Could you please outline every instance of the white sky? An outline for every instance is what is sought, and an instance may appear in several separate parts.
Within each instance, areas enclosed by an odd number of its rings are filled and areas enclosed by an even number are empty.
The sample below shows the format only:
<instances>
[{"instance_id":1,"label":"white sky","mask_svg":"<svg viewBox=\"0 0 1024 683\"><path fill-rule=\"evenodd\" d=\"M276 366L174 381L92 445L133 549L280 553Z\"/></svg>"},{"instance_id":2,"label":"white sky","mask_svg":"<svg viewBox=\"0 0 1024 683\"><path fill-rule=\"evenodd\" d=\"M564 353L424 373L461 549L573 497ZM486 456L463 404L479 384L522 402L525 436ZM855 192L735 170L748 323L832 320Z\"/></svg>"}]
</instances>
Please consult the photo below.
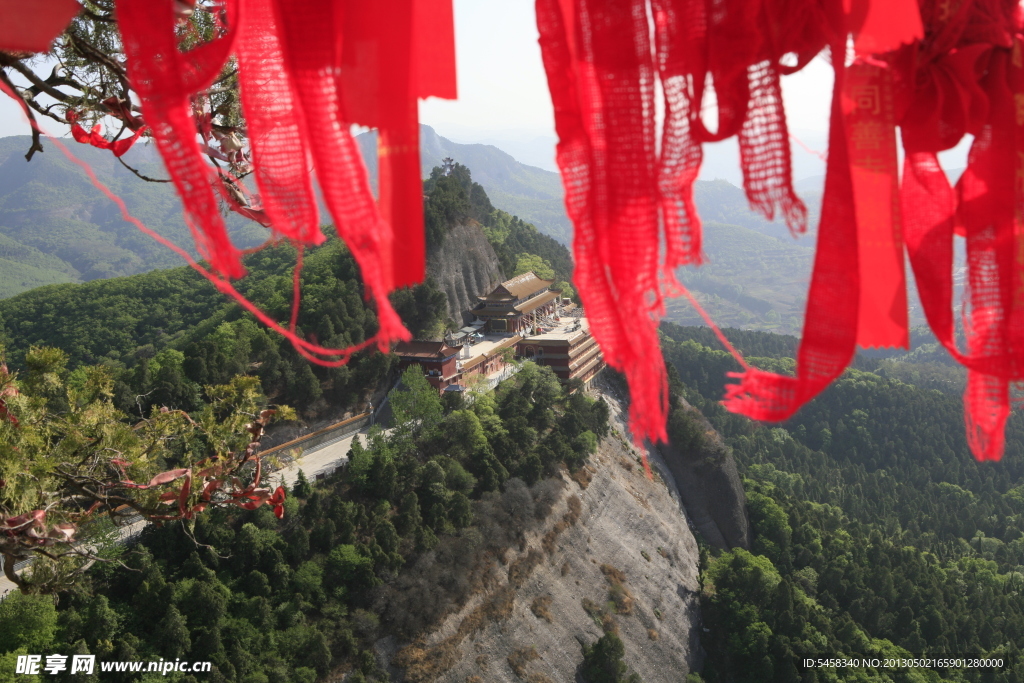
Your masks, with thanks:
<instances>
[{"instance_id":1,"label":"white sky","mask_svg":"<svg viewBox=\"0 0 1024 683\"><path fill-rule=\"evenodd\" d=\"M526 156L529 152L536 159L538 143L543 157L546 144L553 148L554 130L552 110L538 45L533 0L454 0L456 23L459 99L455 101L431 99L420 104L421 120L445 136L461 142L485 141L498 144L514 155ZM799 73L783 79L784 100L791 132L813 150L823 151L826 146L832 81L831 68L819 57ZM704 178L722 177L738 183L738 163L734 140L706 147ZM28 133L16 103L0 96L0 136ZM818 158L793 144L794 174L796 179L822 174L825 168ZM950 159L951 168L964 165Z\"/></svg>"},{"instance_id":2,"label":"white sky","mask_svg":"<svg viewBox=\"0 0 1024 683\"><path fill-rule=\"evenodd\" d=\"M421 103L421 119L440 130L451 127L496 131L512 129L528 130L553 135L553 116L537 39L533 0L505 0L501 4L490 0L455 0L458 57L459 101L445 101L434 99ZM802 72L785 79L785 99L792 129L822 132L827 131L832 76L830 67L822 60L816 60Z\"/></svg>"},{"instance_id":3,"label":"white sky","mask_svg":"<svg viewBox=\"0 0 1024 683\"><path fill-rule=\"evenodd\" d=\"M495 143L516 156L522 144L539 137L555 138L553 115L539 48L533 0L455 0L459 98L456 102L432 99L420 103L421 121L435 128L440 134L461 142L485 141ZM819 58L798 74L783 79L784 96L791 131L814 150L823 150L826 146L832 78L831 68ZM739 183L738 161L734 141L706 147L705 178L721 177ZM819 159L796 147L794 151L795 174L797 178L821 174L825 171Z\"/></svg>"}]
</instances>

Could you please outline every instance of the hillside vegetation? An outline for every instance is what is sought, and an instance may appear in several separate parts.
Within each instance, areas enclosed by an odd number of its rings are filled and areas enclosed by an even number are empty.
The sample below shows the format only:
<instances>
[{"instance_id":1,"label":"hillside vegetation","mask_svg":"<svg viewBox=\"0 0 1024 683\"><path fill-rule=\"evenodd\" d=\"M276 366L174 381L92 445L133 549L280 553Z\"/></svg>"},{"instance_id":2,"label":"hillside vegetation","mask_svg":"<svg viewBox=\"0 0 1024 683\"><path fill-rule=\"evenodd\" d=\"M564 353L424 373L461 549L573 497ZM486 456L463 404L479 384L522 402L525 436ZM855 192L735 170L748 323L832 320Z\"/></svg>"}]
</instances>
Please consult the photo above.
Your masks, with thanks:
<instances>
[{"instance_id":1,"label":"hillside vegetation","mask_svg":"<svg viewBox=\"0 0 1024 683\"><path fill-rule=\"evenodd\" d=\"M82 281L120 276L180 265L181 259L123 220L117 207L94 187L83 172L50 143L28 163L23 156L30 143L29 136L0 137L0 299L45 284ZM192 237L181 216L181 204L170 184L143 182L120 164L110 153L66 140L71 152L90 165L100 179L124 200L131 212L152 229L195 254ZM232 213L226 220L234 240L245 249L266 240L269 231ZM123 158L150 177L165 178L154 148L139 144Z\"/></svg>"},{"instance_id":2,"label":"hillside vegetation","mask_svg":"<svg viewBox=\"0 0 1024 683\"><path fill-rule=\"evenodd\" d=\"M213 662L213 672L198 678L188 675L175 679L183 683L198 681L308 683L352 671L349 681L390 681L373 652L373 643L389 634L407 643L487 585L508 548L520 545L525 534L544 522L563 484L553 477L565 467L579 469L608 432L608 406L581 393L568 394L550 370L527 362L515 377L467 407L443 403L418 369L409 370L393 396L394 428L388 435L372 431L365 446L354 440L349 466L315 487L301 478L291 492L281 521L269 509L201 514L190 529L177 523L146 530L138 547L122 556L125 565L97 564L89 577L59 599L14 595L0 603L0 676L12 671L16 657L27 652L94 654L100 660L183 659ZM478 629L504 614L506 594L485 611ZM398 659L412 672L422 669L413 650ZM137 675L110 674L102 680L138 680ZM509 577L525 567L511 566Z\"/></svg>"},{"instance_id":3,"label":"hillside vegetation","mask_svg":"<svg viewBox=\"0 0 1024 683\"><path fill-rule=\"evenodd\" d=\"M751 551L709 552L703 557L703 604L709 660L702 675L708 681L1024 681L1024 663L1020 656L1024 625L1024 425L1016 414L1007 426L1007 451L1001 463L978 463L969 455L963 430L962 403L957 394L913 386L877 373L853 368L789 421L780 425L762 424L728 413L719 405L726 371L740 370L728 354L705 346L706 331L663 325L663 348L675 371L673 389L704 413L728 442L743 473L754 538ZM844 656L978 656L1003 658L1000 669L885 670L805 669L798 662L803 657ZM793 340L760 333L728 331L755 366L778 370L792 369ZM671 419L686 422L687 417L675 410ZM698 440L700 432L683 431Z\"/></svg>"},{"instance_id":4,"label":"hillside vegetation","mask_svg":"<svg viewBox=\"0 0 1024 683\"><path fill-rule=\"evenodd\" d=\"M80 284L50 285L0 301L0 341L13 368L20 367L25 353L32 346L55 346L69 354L69 369L92 364L107 364L116 376L115 401L122 411L147 416L152 405L193 410L202 402L202 386L227 382L234 374L256 374L267 398L294 406L308 420L353 406L370 394L392 370L394 357L373 352L357 354L349 365L334 369L313 365L297 354L286 340L266 329L187 266ZM437 175L425 185L428 239L441 240L450 227L472 219L487 224L483 228L509 278L520 261L550 269L552 277L568 282L573 266L567 249L530 225L495 208L464 166L449 177ZM361 342L376 332L377 320L372 306L366 303L357 266L343 243L332 236L326 244L306 250L301 281L304 302L297 322L300 333L324 346L344 347ZM296 252L289 244L280 244L245 257L249 275L237 283L241 292L277 320L289 319ZM415 337L437 336L448 324L444 294L429 280L424 284L392 294L392 302Z\"/></svg>"},{"instance_id":5,"label":"hillside vegetation","mask_svg":"<svg viewBox=\"0 0 1024 683\"><path fill-rule=\"evenodd\" d=\"M420 125L421 167L424 178L428 177L434 167L441 166L442 158L451 157L458 163L473 169L478 182L497 207L534 225L564 244L571 243L571 225L564 208L563 191L559 174L521 163L507 153L491 145L456 143L439 135L430 126ZM377 150L376 133L372 131L356 137L369 172L372 186L376 189L377 167Z\"/></svg>"}]
</instances>

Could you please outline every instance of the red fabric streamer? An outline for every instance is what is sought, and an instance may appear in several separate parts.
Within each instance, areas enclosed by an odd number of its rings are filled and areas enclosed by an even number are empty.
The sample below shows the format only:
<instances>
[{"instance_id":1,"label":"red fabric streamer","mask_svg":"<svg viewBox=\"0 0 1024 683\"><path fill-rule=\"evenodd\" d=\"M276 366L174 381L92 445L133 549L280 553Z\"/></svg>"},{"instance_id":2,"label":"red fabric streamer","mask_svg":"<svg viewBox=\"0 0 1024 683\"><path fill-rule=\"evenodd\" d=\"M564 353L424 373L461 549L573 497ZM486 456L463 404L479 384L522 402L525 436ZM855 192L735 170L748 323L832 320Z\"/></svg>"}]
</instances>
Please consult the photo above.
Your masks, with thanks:
<instances>
[{"instance_id":1,"label":"red fabric streamer","mask_svg":"<svg viewBox=\"0 0 1024 683\"><path fill-rule=\"evenodd\" d=\"M133 135L127 138L111 141L106 139L102 134L102 126L98 123L87 133L77 122L79 117L76 112L69 110L66 114L66 119L70 125L72 136L77 142L90 145L97 148L112 151L115 157L121 157L131 148L142 134L147 130L146 126L139 127Z\"/></svg>"},{"instance_id":2,"label":"red fabric streamer","mask_svg":"<svg viewBox=\"0 0 1024 683\"><path fill-rule=\"evenodd\" d=\"M874 64L856 63L847 70L842 96L851 174L858 225L859 307L856 343L861 347L909 347L909 332L902 237L899 206L896 135L894 124L894 107L891 78L887 70Z\"/></svg>"},{"instance_id":3,"label":"red fabric streamer","mask_svg":"<svg viewBox=\"0 0 1024 683\"><path fill-rule=\"evenodd\" d=\"M824 21L814 2L775 3L755 2L716 3L688 0L650 0L654 23L653 56L646 0L537 0L537 20L559 137L558 160L566 190L566 207L575 225L576 281L595 335L610 365L626 374L632 391L631 428L636 438L665 439L667 390L656 327L665 294L680 291L673 272L680 266L702 262L700 224L693 202L693 185L702 159L701 144L738 134L744 170L744 187L752 207L770 218L781 213L795 233L805 230L806 210L791 188L789 145L779 86L779 58L788 51L809 59L825 42L818 28ZM718 113L718 126L712 134L700 118L708 79L713 82ZM655 78L661 80L666 112L660 151L656 147L654 124Z\"/></svg>"},{"instance_id":4,"label":"red fabric streamer","mask_svg":"<svg viewBox=\"0 0 1024 683\"><path fill-rule=\"evenodd\" d=\"M630 414L633 436L666 439L667 383L653 314L662 306L659 282L659 172L655 152L653 110L655 68L651 58L644 1L595 2L564 0L537 0L537 16L542 52L553 100L558 136L557 158L566 190L566 208L576 227L574 242L576 270L574 276L594 334L611 366L625 372L633 390ZM683 212L692 195L687 187L675 187L675 198L682 206L669 208ZM684 169L694 164L683 149L677 161ZM677 220L673 229L684 230L685 219ZM581 41L580 26L589 28ZM678 250L671 257L684 258Z\"/></svg>"},{"instance_id":5,"label":"red fabric streamer","mask_svg":"<svg viewBox=\"0 0 1024 683\"><path fill-rule=\"evenodd\" d=\"M141 98L144 115L185 208L186 218L213 270L228 278L243 275L240 254L229 239L216 203L215 185L233 210L252 217L298 245L323 243L311 172L315 171L337 230L359 264L369 297L375 301L380 328L372 342L382 349L409 336L386 296L396 287L422 282L425 262L416 98L431 95L453 98L455 91L451 0L393 0L384 4L339 0L224 0L220 36L184 54L179 50L173 0L118 0L118 17L132 82ZM221 187L214 170L202 156L212 151L196 141L195 99L220 73L231 50L237 55L241 93L260 205L244 206ZM373 200L366 171L350 130L353 123L380 126L382 138L397 152L381 164L381 209ZM295 345L301 354L320 364L340 364L315 357L321 353L340 355L343 363L354 349L329 350L307 343ZM286 334L296 343L294 329Z\"/></svg>"},{"instance_id":6,"label":"red fabric streamer","mask_svg":"<svg viewBox=\"0 0 1024 683\"><path fill-rule=\"evenodd\" d=\"M845 370L858 345L906 347L908 339L903 248L905 243L927 318L939 341L969 370L964 412L970 446L978 459L999 459L1009 410L1009 382L1024 380L1024 18L1011 0L616 0L536 0L540 41L555 112L567 210L575 226L576 283L608 363L626 374L632 392L631 425L635 438L665 439L667 387L656 327L666 295L685 291L674 278L677 267L702 263L700 224L692 197L705 143L737 135L748 203L769 219L781 214L794 234L805 230L806 210L792 189L789 135L781 99L780 76L799 70L827 46L835 75L821 225L795 377L780 376L746 366L727 389L726 407L757 419L785 420ZM176 28L183 18L176 0L116 0L131 81L202 253L214 271L191 265L294 344L299 353L323 365L340 365L357 349L409 336L387 300L388 291L423 279L424 257L416 98L455 95L451 0L224 0L215 39L182 54ZM218 210L217 191L232 209L259 220L299 246L323 241L310 172L315 169L334 222L359 264L380 320L379 334L359 347L329 350L296 335L294 309L288 330L255 309L228 282L244 272ZM238 163L241 145L220 152L197 140L197 129L209 143L212 115L195 111L234 50L260 200L247 206L225 189L204 153ZM957 349L952 308L953 235L967 240L969 299L965 316L966 350ZM106 101L104 105L135 134L127 140L107 141L98 127L86 132L68 115L75 139L123 155L144 128L126 102ZM374 201L350 129L355 122L380 129L380 208ZM71 5L51 0L24 31L34 49L48 44ZM967 168L954 191L938 163L937 153L955 146L967 133L976 136ZM659 145L655 129L655 94L660 81L665 114ZM712 88L717 118L713 133L701 118ZM897 181L896 125L905 149L903 180ZM12 49L10 24L0 28L0 49Z\"/></svg>"},{"instance_id":7,"label":"red fabric streamer","mask_svg":"<svg viewBox=\"0 0 1024 683\"><path fill-rule=\"evenodd\" d=\"M168 172L184 205L186 222L200 238L197 247L215 270L229 277L241 277L244 273L239 252L230 240L219 209L213 185L217 181L214 171L203 158L196 136L196 127L192 114L192 96L209 86L218 75L230 52L237 32L237 1L227 0L224 5L230 29L222 36L185 54L179 50L176 32L175 0L117 0L116 7L131 82L142 102L143 116L150 127Z\"/></svg>"},{"instance_id":8,"label":"red fabric streamer","mask_svg":"<svg viewBox=\"0 0 1024 683\"><path fill-rule=\"evenodd\" d=\"M394 229L389 276L393 287L403 287L422 281L425 275L425 234L423 230L422 175L420 164L417 99L432 96L454 99L456 94L453 18L451 0L380 0L372 3L346 0L342 28L344 39L341 74L347 115L355 122L378 129L378 163L381 215Z\"/></svg>"},{"instance_id":9,"label":"red fabric streamer","mask_svg":"<svg viewBox=\"0 0 1024 683\"><path fill-rule=\"evenodd\" d=\"M59 36L82 8L76 0L34 0L27 9L25 0L0 0L0 51L9 52L45 52L50 50L52 42Z\"/></svg>"},{"instance_id":10,"label":"red fabric streamer","mask_svg":"<svg viewBox=\"0 0 1024 683\"><path fill-rule=\"evenodd\" d=\"M664 380L661 366L647 357L657 341L652 319L660 312L663 293L681 289L671 273L677 266L702 262L700 227L691 192L701 161L701 143L738 135L747 197L752 207L769 218L781 213L794 233L802 230L806 212L791 189L789 137L780 98L779 76L799 69L827 45L835 74L825 189L816 255L795 376L786 377L747 367L727 389L725 407L756 419L785 420L845 370L857 347L907 347L908 339L904 265L904 238L926 315L938 339L969 371L964 410L971 450L980 459L999 459L1009 407L1008 382L1024 380L1024 55L1017 6L1001 0L970 0L952 5L936 0L649 0L656 52L650 56L646 1L537 0L538 27L555 110L567 207L576 229L577 284L609 363L626 374L634 401L631 426L637 439L664 437ZM966 236L970 292L966 352L956 349L952 311L953 233ZM968 133L976 135L967 170L953 192L935 154L955 146ZM649 127L654 116L651 81L659 77L666 99L661 149L655 151ZM714 85L718 122L712 134L701 117L707 83ZM906 156L902 185L898 180L895 126L900 125ZM663 261L659 264L660 226L664 226ZM782 66L786 54L796 56L796 66Z\"/></svg>"}]
</instances>

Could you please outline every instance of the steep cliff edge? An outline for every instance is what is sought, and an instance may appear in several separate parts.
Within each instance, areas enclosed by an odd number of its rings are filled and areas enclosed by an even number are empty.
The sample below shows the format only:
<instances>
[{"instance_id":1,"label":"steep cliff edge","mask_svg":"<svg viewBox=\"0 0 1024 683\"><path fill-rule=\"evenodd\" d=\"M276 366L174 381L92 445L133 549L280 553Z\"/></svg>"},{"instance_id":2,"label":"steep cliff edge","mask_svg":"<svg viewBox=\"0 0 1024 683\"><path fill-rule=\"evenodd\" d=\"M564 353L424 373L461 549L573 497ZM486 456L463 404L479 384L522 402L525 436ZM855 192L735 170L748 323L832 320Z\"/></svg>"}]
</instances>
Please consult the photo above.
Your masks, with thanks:
<instances>
[{"instance_id":1,"label":"steep cliff edge","mask_svg":"<svg viewBox=\"0 0 1024 683\"><path fill-rule=\"evenodd\" d=\"M396 680L460 682L551 683L575 680L583 658L582 645L592 645L608 630L616 632L624 644L624 662L647 683L677 683L699 667L701 656L699 643L698 548L678 503L662 479L647 480L636 454L617 429L600 444L589 465L572 477L564 473L558 499L543 527L527 535L525 543L508 551L494 574L497 578L434 631L391 660L406 664L405 670L394 669Z\"/></svg>"},{"instance_id":2,"label":"steep cliff edge","mask_svg":"<svg viewBox=\"0 0 1024 683\"><path fill-rule=\"evenodd\" d=\"M440 244L429 249L427 257L427 274L448 297L448 315L461 325L467 324L472 318L467 311L478 303L476 297L488 293L504 279L497 256L477 222L467 218L459 224L451 227Z\"/></svg>"},{"instance_id":3,"label":"steep cliff edge","mask_svg":"<svg viewBox=\"0 0 1024 683\"><path fill-rule=\"evenodd\" d=\"M709 544L726 550L737 547L750 548L750 535L745 496L741 479L729 448L703 415L681 397L677 397L669 418L670 443L658 444L657 449L676 482L682 502L692 522Z\"/></svg>"}]
</instances>

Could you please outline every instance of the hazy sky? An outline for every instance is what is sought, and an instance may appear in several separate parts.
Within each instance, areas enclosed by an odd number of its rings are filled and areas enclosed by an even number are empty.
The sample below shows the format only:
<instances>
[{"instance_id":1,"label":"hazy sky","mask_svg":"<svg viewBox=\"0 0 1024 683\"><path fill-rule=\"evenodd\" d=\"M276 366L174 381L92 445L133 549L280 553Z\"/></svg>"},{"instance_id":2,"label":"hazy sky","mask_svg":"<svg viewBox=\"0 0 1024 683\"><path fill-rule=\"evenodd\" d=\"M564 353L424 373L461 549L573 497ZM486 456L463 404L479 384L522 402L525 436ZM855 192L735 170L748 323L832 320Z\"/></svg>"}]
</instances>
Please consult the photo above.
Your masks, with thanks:
<instances>
[{"instance_id":1,"label":"hazy sky","mask_svg":"<svg viewBox=\"0 0 1024 683\"><path fill-rule=\"evenodd\" d=\"M459 100L454 102L431 99L421 104L421 119L441 130L447 126L488 130L519 129L553 133L552 113L538 43L533 0L506 0L499 4L491 0L455 0L458 56ZM793 128L827 132L829 101L832 79L830 66L817 59L803 72L785 80L786 102Z\"/></svg>"},{"instance_id":2,"label":"hazy sky","mask_svg":"<svg viewBox=\"0 0 1024 683\"><path fill-rule=\"evenodd\" d=\"M459 95L458 101L428 100L420 104L421 120L442 134L461 142L487 142L498 145L527 162L551 167L554 131L551 106L537 40L533 0L455 0ZM814 151L823 151L826 145L832 79L831 68L819 57L800 73L783 78L784 98L791 132ZM738 163L734 140L722 144L706 146L704 177L722 177L738 183ZM0 136L27 133L16 103L0 96ZM823 173L823 165L819 158L794 144L794 175L797 179ZM547 163L543 163L547 149L551 149Z\"/></svg>"},{"instance_id":3,"label":"hazy sky","mask_svg":"<svg viewBox=\"0 0 1024 683\"><path fill-rule=\"evenodd\" d=\"M554 138L553 116L537 39L533 0L506 0L499 4L491 0L455 0L459 96L458 101L428 100L420 104L421 120L442 134L461 142L484 141L496 144L517 156L526 141L540 136ZM783 79L784 96L791 129L806 144L816 150L825 148L832 79L831 68L819 58L799 74ZM734 142L707 147L705 176L738 180L738 163ZM823 166L818 158L796 147L794 154L798 177L823 173Z\"/></svg>"}]
</instances>

